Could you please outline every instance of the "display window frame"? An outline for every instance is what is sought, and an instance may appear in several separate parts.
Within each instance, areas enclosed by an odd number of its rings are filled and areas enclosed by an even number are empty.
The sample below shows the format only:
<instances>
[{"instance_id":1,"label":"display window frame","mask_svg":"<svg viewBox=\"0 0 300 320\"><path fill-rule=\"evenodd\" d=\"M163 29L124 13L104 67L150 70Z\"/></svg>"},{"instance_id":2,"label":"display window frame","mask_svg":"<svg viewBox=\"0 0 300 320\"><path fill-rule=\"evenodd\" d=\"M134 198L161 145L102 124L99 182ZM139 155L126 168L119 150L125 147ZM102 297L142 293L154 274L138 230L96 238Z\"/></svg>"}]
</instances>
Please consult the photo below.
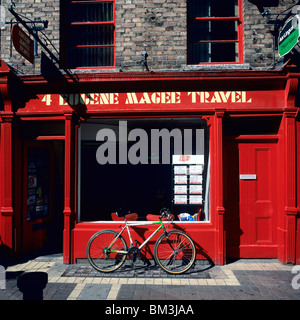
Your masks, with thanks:
<instances>
[{"instance_id":1,"label":"display window frame","mask_svg":"<svg viewBox=\"0 0 300 320\"><path fill-rule=\"evenodd\" d=\"M86 137L85 126L95 124L98 122L103 122L109 125L109 122L118 123L126 121L146 124L151 122L157 124L165 124L173 120L178 123L185 121L195 129L203 130L203 139L202 143L205 144L205 169L207 182L207 186L202 189L199 195L197 189L197 183L190 183L190 176L187 177L187 185L188 189L187 195L188 203L182 205L174 203L175 197L175 186L179 184L174 182L177 176L174 171L176 166L172 162L172 154L170 157L170 162L168 166L169 175L172 179L168 190L172 190L168 196L173 198L171 200L171 205L167 206L173 212L176 223L183 223L204 224L211 223L211 175L210 171L211 135L210 125L201 116L195 117L167 117L160 116L156 117L131 117L121 118L123 117L96 118L90 119L81 124L78 131L78 199L78 216L77 223L119 223L119 221L112 220L111 216L106 212L106 219L87 219L82 209L86 201L84 198L86 176L82 169L82 166L89 167L87 163L83 164L84 160L82 158L83 146L82 142ZM159 216L159 211L157 206L157 210L142 213L138 212L138 220L144 221L148 219L146 214L153 213ZM136 211L126 205L123 212L116 210L115 211L122 217L127 213L131 213ZM199 196L203 199L201 204L196 202L189 207L190 199L195 198L195 201ZM186 160L191 156L190 152L182 154L178 154L179 158ZM198 164L188 163L188 167L193 167ZM153 164L155 167L164 165L162 163L158 164ZM190 192L190 188L195 188L194 192ZM98 149L99 147L99 142L95 141ZM91 198L95 199L98 195L95 195ZM147 205L145 205L145 211L147 211ZM94 141L96 136L94 130ZM201 182L201 188L203 188L202 181ZM115 210L110 209L111 213ZM198 121L198 127L195 125ZM160 207L166 207L164 204ZM188 218L185 217L187 212ZM177 207L175 211L173 207ZM143 126L140 127L143 131ZM130 148L127 149L130 153ZM96 158L96 155L91 155ZM130 133L134 131L134 130L128 132ZM184 140L184 133L182 137ZM133 168L135 166L131 164ZM150 164L149 162L148 169Z\"/></svg>"}]
</instances>

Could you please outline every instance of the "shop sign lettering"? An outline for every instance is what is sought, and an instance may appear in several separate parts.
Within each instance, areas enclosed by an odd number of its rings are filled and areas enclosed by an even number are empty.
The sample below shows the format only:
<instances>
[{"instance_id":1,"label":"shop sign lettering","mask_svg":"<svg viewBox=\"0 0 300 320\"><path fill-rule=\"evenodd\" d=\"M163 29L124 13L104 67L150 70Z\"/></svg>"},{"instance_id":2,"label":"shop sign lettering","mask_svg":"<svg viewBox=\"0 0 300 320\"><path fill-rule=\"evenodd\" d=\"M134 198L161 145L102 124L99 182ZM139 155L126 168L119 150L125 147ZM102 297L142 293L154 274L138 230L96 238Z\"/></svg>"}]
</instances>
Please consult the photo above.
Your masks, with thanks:
<instances>
[{"instance_id":1,"label":"shop sign lettering","mask_svg":"<svg viewBox=\"0 0 300 320\"><path fill-rule=\"evenodd\" d=\"M247 92L243 91L230 91L226 92L220 91L221 92L217 91L213 93L209 92L188 92L188 95L191 96L192 103L224 103L252 103L252 98L248 99L247 96Z\"/></svg>"},{"instance_id":2,"label":"shop sign lettering","mask_svg":"<svg viewBox=\"0 0 300 320\"><path fill-rule=\"evenodd\" d=\"M173 104L171 105L186 104L194 105L205 104L236 104L240 103L247 104L252 103L252 98L250 98L248 92L244 91L216 91L212 92L204 91L194 91L192 92L141 92L137 93L133 92L127 93L87 93L65 94L53 95L49 94L42 96L41 101L45 103L48 106L55 104L61 106L74 106L83 105L87 106L104 105L150 105L166 105Z\"/></svg>"}]
</instances>

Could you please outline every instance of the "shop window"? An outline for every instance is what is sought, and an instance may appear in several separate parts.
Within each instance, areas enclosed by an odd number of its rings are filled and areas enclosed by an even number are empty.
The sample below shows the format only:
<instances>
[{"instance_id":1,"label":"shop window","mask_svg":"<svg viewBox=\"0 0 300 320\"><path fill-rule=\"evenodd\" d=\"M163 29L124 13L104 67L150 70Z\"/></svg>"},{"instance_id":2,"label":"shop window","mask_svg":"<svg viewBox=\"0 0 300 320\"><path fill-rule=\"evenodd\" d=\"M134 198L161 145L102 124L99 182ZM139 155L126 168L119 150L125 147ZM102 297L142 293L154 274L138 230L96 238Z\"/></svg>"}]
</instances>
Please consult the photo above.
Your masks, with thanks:
<instances>
[{"instance_id":1,"label":"shop window","mask_svg":"<svg viewBox=\"0 0 300 320\"><path fill-rule=\"evenodd\" d=\"M188 64L215 63L242 63L243 56L242 53L243 48L242 37L243 28L242 23L242 0L229 0L225 2L222 0L188 0L188 57Z\"/></svg>"},{"instance_id":2,"label":"shop window","mask_svg":"<svg viewBox=\"0 0 300 320\"><path fill-rule=\"evenodd\" d=\"M114 0L75 0L66 0L62 9L62 14L66 17L62 21L61 35L63 52L62 53L62 64L67 68L97 68L114 67L115 37L115 4Z\"/></svg>"},{"instance_id":3,"label":"shop window","mask_svg":"<svg viewBox=\"0 0 300 320\"><path fill-rule=\"evenodd\" d=\"M185 219L196 222L210 220L210 185L209 128L204 120L198 119L169 119L133 119L89 120L81 124L79 143L79 210L79 221L113 221L112 213L116 212L121 216L130 213L136 213L138 220L149 220L150 215L159 215L160 209L165 207L171 210L176 220ZM189 214L179 216L183 213Z\"/></svg>"}]
</instances>

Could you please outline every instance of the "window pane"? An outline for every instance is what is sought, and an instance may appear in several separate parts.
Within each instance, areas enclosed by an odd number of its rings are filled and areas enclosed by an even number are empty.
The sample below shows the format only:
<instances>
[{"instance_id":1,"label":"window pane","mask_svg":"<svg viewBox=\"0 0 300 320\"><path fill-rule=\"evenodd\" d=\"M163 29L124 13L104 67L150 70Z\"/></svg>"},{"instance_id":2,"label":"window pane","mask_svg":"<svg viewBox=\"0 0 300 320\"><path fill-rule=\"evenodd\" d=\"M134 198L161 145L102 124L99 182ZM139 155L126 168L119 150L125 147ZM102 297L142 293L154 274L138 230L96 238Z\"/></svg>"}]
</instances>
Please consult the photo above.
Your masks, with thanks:
<instances>
[{"instance_id":1,"label":"window pane","mask_svg":"<svg viewBox=\"0 0 300 320\"><path fill-rule=\"evenodd\" d=\"M188 18L203 17L229 17L238 16L238 0L225 0L227 1L221 0L188 0Z\"/></svg>"},{"instance_id":2,"label":"window pane","mask_svg":"<svg viewBox=\"0 0 300 320\"><path fill-rule=\"evenodd\" d=\"M236 43L195 43L189 45L189 62L193 64L202 63L219 62L223 63L230 62L234 62L238 61L238 47Z\"/></svg>"},{"instance_id":3,"label":"window pane","mask_svg":"<svg viewBox=\"0 0 300 320\"><path fill-rule=\"evenodd\" d=\"M88 67L99 67L114 66L114 37L115 33L114 18L114 1L82 0L78 0L74 1L70 0L66 0L65 28L65 59L67 68Z\"/></svg>"},{"instance_id":4,"label":"window pane","mask_svg":"<svg viewBox=\"0 0 300 320\"><path fill-rule=\"evenodd\" d=\"M240 40L238 32L238 24L242 22L235 19L230 19L233 17L239 17L239 0L230 0L226 1L220 0L187 0L188 6L188 24L187 28L188 34L188 39L189 63L193 64L204 63L222 63L239 62L239 46ZM222 18L220 19L213 19L215 18Z\"/></svg>"},{"instance_id":5,"label":"window pane","mask_svg":"<svg viewBox=\"0 0 300 320\"><path fill-rule=\"evenodd\" d=\"M204 221L210 221L210 130L205 121L198 119L177 118L173 119L167 118L146 119L122 119L122 123L117 119L90 119L83 123L80 128L81 132L79 169L80 181L79 189L80 193L79 221L112 221L111 212L125 213L129 211L138 214L140 220L146 220L149 213L159 215L160 209L164 207L169 208L178 222L180 213L188 213L192 216L202 208L202 213L199 220ZM202 164L189 166L185 176L187 183L175 178L176 172L172 156L186 154L187 148L190 155L201 155ZM176 187L183 184L188 186L187 203L175 203ZM138 140L143 141L144 148L136 148L136 142L128 140L130 131L138 129ZM120 151L120 147L125 141L118 141L120 129L127 126L127 139L125 150ZM115 149L115 161L99 163L99 157L107 157L107 146L110 150ZM160 138L160 145L158 154L155 146L154 130L160 132L164 131L164 139ZM132 150L138 150L137 157L142 156L148 163L131 163ZM101 131L110 133L106 141L96 141L96 136ZM120 152L128 159L127 163L119 164ZM182 133L175 139L171 137L172 130L178 130ZM182 142L182 149L178 151L176 147L179 138ZM168 163L162 163L163 154L167 155ZM154 155L158 162L155 166L151 162ZM186 142L190 147L184 146Z\"/></svg>"},{"instance_id":6,"label":"window pane","mask_svg":"<svg viewBox=\"0 0 300 320\"><path fill-rule=\"evenodd\" d=\"M103 2L101 3L93 2L90 3L69 3L67 7L68 17L68 22L103 22L114 21L113 14L113 2Z\"/></svg>"},{"instance_id":7,"label":"window pane","mask_svg":"<svg viewBox=\"0 0 300 320\"><path fill-rule=\"evenodd\" d=\"M189 22L188 27L189 41L191 42L195 41L216 40L238 40L237 31L237 21L198 21L196 22Z\"/></svg>"},{"instance_id":8,"label":"window pane","mask_svg":"<svg viewBox=\"0 0 300 320\"><path fill-rule=\"evenodd\" d=\"M78 45L110 45L114 44L114 25L80 25L78 26L72 26L68 29L67 38L67 46L70 47Z\"/></svg>"},{"instance_id":9,"label":"window pane","mask_svg":"<svg viewBox=\"0 0 300 320\"><path fill-rule=\"evenodd\" d=\"M234 62L238 61L238 56L237 45L234 43L213 43L211 44L212 48L211 50L212 52L211 56L212 62Z\"/></svg>"},{"instance_id":10,"label":"window pane","mask_svg":"<svg viewBox=\"0 0 300 320\"><path fill-rule=\"evenodd\" d=\"M68 68L85 67L97 67L114 66L114 47L84 47L82 48L71 48L67 49L68 63Z\"/></svg>"},{"instance_id":11,"label":"window pane","mask_svg":"<svg viewBox=\"0 0 300 320\"><path fill-rule=\"evenodd\" d=\"M193 64L202 63L211 62L211 44L209 43L194 43L189 45L189 63Z\"/></svg>"}]
</instances>

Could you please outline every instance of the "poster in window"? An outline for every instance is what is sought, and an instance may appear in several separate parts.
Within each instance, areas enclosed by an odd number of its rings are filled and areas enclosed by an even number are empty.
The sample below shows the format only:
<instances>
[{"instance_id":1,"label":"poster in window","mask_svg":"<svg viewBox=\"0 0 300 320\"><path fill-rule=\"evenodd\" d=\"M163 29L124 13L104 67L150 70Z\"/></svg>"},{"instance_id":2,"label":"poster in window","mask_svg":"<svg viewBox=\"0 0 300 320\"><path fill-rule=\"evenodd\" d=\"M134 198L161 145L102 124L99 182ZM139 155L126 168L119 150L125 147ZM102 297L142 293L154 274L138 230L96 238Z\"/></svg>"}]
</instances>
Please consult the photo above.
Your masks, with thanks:
<instances>
[{"instance_id":1,"label":"poster in window","mask_svg":"<svg viewBox=\"0 0 300 320\"><path fill-rule=\"evenodd\" d=\"M173 165L184 164L188 165L195 164L204 164L204 155L173 155L172 158L172 163Z\"/></svg>"},{"instance_id":2,"label":"poster in window","mask_svg":"<svg viewBox=\"0 0 300 320\"><path fill-rule=\"evenodd\" d=\"M199 165L191 165L189 168L189 174L192 175L198 174L202 174L203 170L203 165L201 164Z\"/></svg>"},{"instance_id":3,"label":"poster in window","mask_svg":"<svg viewBox=\"0 0 300 320\"><path fill-rule=\"evenodd\" d=\"M175 175L174 179L174 183L177 184L187 184L187 176L185 175Z\"/></svg>"},{"instance_id":4,"label":"poster in window","mask_svg":"<svg viewBox=\"0 0 300 320\"><path fill-rule=\"evenodd\" d=\"M28 188L36 188L37 184L37 178L36 174L32 174L34 175L29 175L28 178Z\"/></svg>"},{"instance_id":5,"label":"poster in window","mask_svg":"<svg viewBox=\"0 0 300 320\"><path fill-rule=\"evenodd\" d=\"M27 221L31 221L48 216L49 212L49 201L48 201L50 194L50 150L45 148L28 148L27 183Z\"/></svg>"},{"instance_id":6,"label":"poster in window","mask_svg":"<svg viewBox=\"0 0 300 320\"><path fill-rule=\"evenodd\" d=\"M27 200L27 204L28 206L35 205L36 201L36 199L35 195L28 195Z\"/></svg>"},{"instance_id":7,"label":"poster in window","mask_svg":"<svg viewBox=\"0 0 300 320\"><path fill-rule=\"evenodd\" d=\"M190 185L190 194L202 194L202 185Z\"/></svg>"},{"instance_id":8,"label":"poster in window","mask_svg":"<svg viewBox=\"0 0 300 320\"><path fill-rule=\"evenodd\" d=\"M185 185L175 185L174 189L174 193L177 194L187 194L187 186Z\"/></svg>"},{"instance_id":9,"label":"poster in window","mask_svg":"<svg viewBox=\"0 0 300 320\"><path fill-rule=\"evenodd\" d=\"M187 204L187 195L175 195L174 198L174 204Z\"/></svg>"},{"instance_id":10,"label":"poster in window","mask_svg":"<svg viewBox=\"0 0 300 320\"><path fill-rule=\"evenodd\" d=\"M202 184L202 175L190 175L190 184Z\"/></svg>"},{"instance_id":11,"label":"poster in window","mask_svg":"<svg viewBox=\"0 0 300 320\"><path fill-rule=\"evenodd\" d=\"M187 166L175 166L174 169L174 174L177 175L186 175L187 173Z\"/></svg>"},{"instance_id":12,"label":"poster in window","mask_svg":"<svg viewBox=\"0 0 300 320\"><path fill-rule=\"evenodd\" d=\"M190 204L202 204L202 195L191 195L189 198Z\"/></svg>"}]
</instances>

